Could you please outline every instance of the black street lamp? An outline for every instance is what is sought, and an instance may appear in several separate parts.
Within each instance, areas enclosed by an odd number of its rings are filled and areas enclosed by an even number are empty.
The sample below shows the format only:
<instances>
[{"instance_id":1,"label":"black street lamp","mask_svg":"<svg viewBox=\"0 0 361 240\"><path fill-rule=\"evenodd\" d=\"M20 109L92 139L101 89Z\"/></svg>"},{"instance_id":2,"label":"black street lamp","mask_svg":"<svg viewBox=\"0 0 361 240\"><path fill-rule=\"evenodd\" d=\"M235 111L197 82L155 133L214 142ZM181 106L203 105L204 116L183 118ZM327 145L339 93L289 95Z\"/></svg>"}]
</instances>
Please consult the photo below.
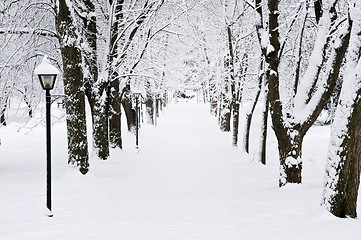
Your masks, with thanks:
<instances>
[{"instance_id":1,"label":"black street lamp","mask_svg":"<svg viewBox=\"0 0 361 240\"><path fill-rule=\"evenodd\" d=\"M56 78L59 73L58 69L54 67L46 57L44 57L41 63L35 68L34 72L39 78L42 87L46 92L46 138L47 150L46 148L47 156L47 168L46 166L47 174L47 199L46 197L47 203L47 207L50 212L46 215L49 217L53 216L52 212L51 201L51 116L50 118L51 98L50 91L54 86Z\"/></svg>"},{"instance_id":2,"label":"black street lamp","mask_svg":"<svg viewBox=\"0 0 361 240\"><path fill-rule=\"evenodd\" d=\"M136 122L136 147L138 150L139 146L139 138L138 140L139 134L139 100L141 96L141 92L138 90L134 90L133 93L134 96L136 101L136 120L135 118Z\"/></svg>"}]
</instances>

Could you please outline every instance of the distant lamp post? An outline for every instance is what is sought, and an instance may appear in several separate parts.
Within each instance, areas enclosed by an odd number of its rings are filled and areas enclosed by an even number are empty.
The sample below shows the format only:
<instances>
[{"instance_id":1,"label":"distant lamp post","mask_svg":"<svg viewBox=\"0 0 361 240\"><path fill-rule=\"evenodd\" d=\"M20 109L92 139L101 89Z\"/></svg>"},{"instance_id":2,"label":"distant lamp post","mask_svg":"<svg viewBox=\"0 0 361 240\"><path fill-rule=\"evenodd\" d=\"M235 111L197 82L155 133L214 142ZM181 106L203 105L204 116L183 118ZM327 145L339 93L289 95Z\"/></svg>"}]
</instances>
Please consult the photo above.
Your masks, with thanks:
<instances>
[{"instance_id":1,"label":"distant lamp post","mask_svg":"<svg viewBox=\"0 0 361 240\"><path fill-rule=\"evenodd\" d=\"M40 64L35 68L34 72L39 78L42 87L46 92L46 138L47 150L46 148L47 156L47 178L46 176L47 182L47 207L50 212L46 216L53 217L52 211L51 202L51 124L50 111L51 103L51 99L50 90L54 88L56 78L59 73L58 69L52 65L46 56L45 56Z\"/></svg>"},{"instance_id":2,"label":"distant lamp post","mask_svg":"<svg viewBox=\"0 0 361 240\"><path fill-rule=\"evenodd\" d=\"M138 90L134 90L133 93L134 98L135 96L136 104L136 120L135 118L136 122L136 147L138 150L139 146L139 138L138 140L139 134L139 100L141 96L141 92Z\"/></svg>"}]
</instances>

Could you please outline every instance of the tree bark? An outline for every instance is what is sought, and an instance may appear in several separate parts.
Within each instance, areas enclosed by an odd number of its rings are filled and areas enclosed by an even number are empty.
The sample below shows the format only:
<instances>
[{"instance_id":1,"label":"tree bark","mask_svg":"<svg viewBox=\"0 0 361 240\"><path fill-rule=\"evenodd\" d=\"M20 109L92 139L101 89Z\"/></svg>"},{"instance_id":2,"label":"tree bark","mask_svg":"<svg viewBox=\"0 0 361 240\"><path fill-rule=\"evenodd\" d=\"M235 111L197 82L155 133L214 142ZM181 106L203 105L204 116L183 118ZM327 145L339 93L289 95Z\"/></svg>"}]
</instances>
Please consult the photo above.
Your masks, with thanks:
<instances>
[{"instance_id":1,"label":"tree bark","mask_svg":"<svg viewBox=\"0 0 361 240\"><path fill-rule=\"evenodd\" d=\"M160 115L159 115L161 103L161 99L158 98L158 97L154 100L156 100L155 109L155 113L156 111L155 116L157 118L159 118Z\"/></svg>"},{"instance_id":2,"label":"tree bark","mask_svg":"<svg viewBox=\"0 0 361 240\"><path fill-rule=\"evenodd\" d=\"M357 206L358 192L360 180L361 162L361 119L361 92L359 89L357 99L352 110L352 114L347 127L347 135L343 136L343 140L338 153L340 160L336 168L332 169L337 172L337 181L332 181L335 187L334 188L335 194L324 201L329 201L329 211L335 216L343 218L347 217L356 218L357 216ZM327 173L329 176L333 173L330 173L331 169L329 167ZM329 156L330 161L334 159L330 159L334 156ZM332 188L333 186L327 186L327 188Z\"/></svg>"},{"instance_id":3,"label":"tree bark","mask_svg":"<svg viewBox=\"0 0 361 240\"><path fill-rule=\"evenodd\" d=\"M109 112L109 138L110 144L112 148L118 148L122 149L121 117L121 103L120 84L120 80L118 72L116 66L119 60L118 59L120 54L120 45L124 44L124 35L120 35L120 32L124 30L123 18L123 6L124 0L116 0L113 3L113 0L109 0L111 5L115 4L113 15L115 16L110 16L110 19L112 19L111 25L110 38L109 67L108 91L107 92L108 96Z\"/></svg>"},{"instance_id":4,"label":"tree bark","mask_svg":"<svg viewBox=\"0 0 361 240\"><path fill-rule=\"evenodd\" d=\"M278 0L268 0L269 16L269 41L270 45L267 50L266 59L268 66L266 73L269 89L270 110L273 124L273 128L277 138L280 158L280 179L279 183L281 187L288 183L302 183L302 178L301 174L302 168L301 150L303 137L316 120L330 97L335 86L349 41L350 24L347 25L345 31L339 34L338 38L332 46L328 58L323 54L319 66L310 65L312 76L309 77L315 85L319 79L321 66L327 62L328 71L326 74L326 88L321 88L317 90L322 91L314 104L311 111L307 112L307 118L298 121L294 121L294 117L291 112L283 110L283 103L280 98L279 83L279 74L278 70L280 58L279 54L280 48L278 15L279 17ZM313 52L319 55L320 48L324 53L330 45L331 38L327 37L323 44L319 46L316 43L317 49ZM329 14L325 17L330 17L331 24L335 22L335 0L330 7ZM304 104L308 104L314 95L309 93L303 100L305 100ZM325 30L330 31L332 24ZM313 85L310 90L313 91Z\"/></svg>"},{"instance_id":5,"label":"tree bark","mask_svg":"<svg viewBox=\"0 0 361 240\"><path fill-rule=\"evenodd\" d=\"M234 96L230 96L231 92L229 84L230 84L230 77L227 71L227 74L224 79L225 80L221 83L222 87L222 90L220 94L219 112L220 122L220 127L221 131L226 132L230 132L231 128L231 112L232 102L231 98ZM228 56L225 62L225 69L228 70L229 62Z\"/></svg>"},{"instance_id":6,"label":"tree bark","mask_svg":"<svg viewBox=\"0 0 361 240\"><path fill-rule=\"evenodd\" d=\"M6 102L2 105L4 106L0 106L1 107L0 112L0 124L4 126L6 126L7 125L5 115L6 110L7 106L7 101L4 101Z\"/></svg>"},{"instance_id":7,"label":"tree bark","mask_svg":"<svg viewBox=\"0 0 361 240\"><path fill-rule=\"evenodd\" d=\"M360 85L361 81L361 17L357 14L352 14L352 11L359 11L361 4L355 1L355 5L350 7L349 12L352 21L352 28L351 39L347 57L346 66L344 73L344 81L341 92L339 104L336 111L335 120L333 124L327 164L322 204L326 206L331 213L338 217L346 217L357 218L357 206L358 192L360 180L361 162L361 100L361 89Z\"/></svg>"},{"instance_id":8,"label":"tree bark","mask_svg":"<svg viewBox=\"0 0 361 240\"><path fill-rule=\"evenodd\" d=\"M319 23L320 17L321 19L323 13L322 4L322 0L315 0L314 2L314 6L315 12L316 22Z\"/></svg>"},{"instance_id":9,"label":"tree bark","mask_svg":"<svg viewBox=\"0 0 361 240\"><path fill-rule=\"evenodd\" d=\"M147 100L146 98L145 102L147 117L147 123L154 125L155 124L154 119L154 105L153 94L151 94L148 90L147 95Z\"/></svg>"},{"instance_id":10,"label":"tree bark","mask_svg":"<svg viewBox=\"0 0 361 240\"><path fill-rule=\"evenodd\" d=\"M121 123L121 97L119 93L120 89L119 88L119 80L120 79L116 78L111 80L110 85L109 101L110 105L109 112L109 134L110 144L112 148L118 148L122 149L122 144ZM113 78L115 74L116 75L117 74L113 73Z\"/></svg>"},{"instance_id":11,"label":"tree bark","mask_svg":"<svg viewBox=\"0 0 361 240\"><path fill-rule=\"evenodd\" d=\"M229 108L229 113L227 112L224 116L224 118L226 125L223 125L225 131L230 131L232 112L233 114L233 145L235 146L237 145L238 137L239 110L239 102L237 98L239 96L237 87L236 86L236 82L234 64L235 58L234 53L233 38L233 34L231 26L227 26L228 53L225 66L226 66L226 74L229 76L225 77L230 80L230 87L228 91L230 90L231 98L231 103L224 102L230 105L226 107Z\"/></svg>"},{"instance_id":12,"label":"tree bark","mask_svg":"<svg viewBox=\"0 0 361 240\"><path fill-rule=\"evenodd\" d=\"M229 99L228 98L227 94L223 93L222 92L222 97L220 105L220 127L221 131L226 132L230 132L231 128L230 129L231 123L230 125L231 119L231 104Z\"/></svg>"},{"instance_id":13,"label":"tree bark","mask_svg":"<svg viewBox=\"0 0 361 240\"><path fill-rule=\"evenodd\" d=\"M249 153L250 134L250 132L252 120L253 115L259 98L261 92L261 88L259 87L258 91L252 104L252 107L251 111L247 114L246 115L246 124L244 142L244 149L246 153ZM262 77L261 80L259 81L262 81Z\"/></svg>"},{"instance_id":14,"label":"tree bark","mask_svg":"<svg viewBox=\"0 0 361 240\"><path fill-rule=\"evenodd\" d=\"M122 104L125 114L127 121L128 132L135 132L136 124L136 112L132 104L130 88L130 84L127 84L125 88L123 90Z\"/></svg>"},{"instance_id":15,"label":"tree bark","mask_svg":"<svg viewBox=\"0 0 361 240\"><path fill-rule=\"evenodd\" d=\"M61 49L61 53L63 61L63 66L64 92L67 97L65 103L66 107L67 119L68 154L68 162L78 168L82 174L86 174L89 170L88 153L87 131L86 126L85 101L85 94L83 90L83 78L81 53L75 41L77 38L76 28L65 0L59 0L59 8L57 24Z\"/></svg>"},{"instance_id":16,"label":"tree bark","mask_svg":"<svg viewBox=\"0 0 361 240\"><path fill-rule=\"evenodd\" d=\"M95 6L91 0L83 0L85 14L80 14L79 17L81 18L83 27L85 30L83 34L83 40L87 47L82 49L84 64L88 71L87 75L84 78L85 93L91 110L93 134L93 146L97 156L102 160L106 160L110 156L109 149L108 122L108 109L106 101L102 101L102 96L106 89L106 83L98 83L98 73L97 42L97 21L95 11ZM89 16L91 17L84 17Z\"/></svg>"},{"instance_id":17,"label":"tree bark","mask_svg":"<svg viewBox=\"0 0 361 240\"><path fill-rule=\"evenodd\" d=\"M109 136L108 111L109 113L107 101L101 101L101 95L93 94L96 95L96 99L92 108L91 107L92 115L93 131L94 149L97 155L100 159L105 160L110 156L109 148Z\"/></svg>"},{"instance_id":18,"label":"tree bark","mask_svg":"<svg viewBox=\"0 0 361 240\"><path fill-rule=\"evenodd\" d=\"M238 142L239 124L239 115L240 105L237 101L233 106L232 111L233 109L233 134L232 132L233 137L232 142L233 146L237 146Z\"/></svg>"},{"instance_id":19,"label":"tree bark","mask_svg":"<svg viewBox=\"0 0 361 240\"><path fill-rule=\"evenodd\" d=\"M219 97L217 85L215 80L214 77L213 77L208 80L209 82L209 94L210 110L210 114L216 117L218 116L218 95Z\"/></svg>"},{"instance_id":20,"label":"tree bark","mask_svg":"<svg viewBox=\"0 0 361 240\"><path fill-rule=\"evenodd\" d=\"M301 134L297 128L290 128L284 136L279 136L278 134L278 138L279 144L278 144L280 163L280 174L279 185L280 187L286 185L286 183L302 183L302 169L303 165L302 160L302 148L303 134Z\"/></svg>"},{"instance_id":21,"label":"tree bark","mask_svg":"<svg viewBox=\"0 0 361 240\"><path fill-rule=\"evenodd\" d=\"M264 101L264 105L262 121L263 123L261 129L261 145L260 160L262 164L266 165L266 153L267 139L268 121L269 104L268 93L268 87L265 83L264 95L265 99Z\"/></svg>"}]
</instances>

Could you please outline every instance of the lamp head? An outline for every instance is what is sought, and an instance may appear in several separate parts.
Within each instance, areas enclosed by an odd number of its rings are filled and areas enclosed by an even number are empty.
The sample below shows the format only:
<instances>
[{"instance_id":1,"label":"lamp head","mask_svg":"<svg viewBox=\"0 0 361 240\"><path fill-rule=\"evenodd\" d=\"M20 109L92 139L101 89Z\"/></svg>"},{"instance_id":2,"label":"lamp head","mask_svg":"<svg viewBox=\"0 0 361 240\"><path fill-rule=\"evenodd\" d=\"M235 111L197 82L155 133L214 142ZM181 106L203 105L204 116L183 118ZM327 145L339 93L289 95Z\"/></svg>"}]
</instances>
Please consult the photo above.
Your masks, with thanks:
<instances>
[{"instance_id":1,"label":"lamp head","mask_svg":"<svg viewBox=\"0 0 361 240\"><path fill-rule=\"evenodd\" d=\"M59 73L58 69L52 65L46 56L45 55L41 63L35 68L34 72L37 76L38 75L41 85L44 90L50 90L54 88L56 78Z\"/></svg>"},{"instance_id":2,"label":"lamp head","mask_svg":"<svg viewBox=\"0 0 361 240\"><path fill-rule=\"evenodd\" d=\"M138 98L143 94L137 89L136 89L132 91L132 93L134 96L134 97Z\"/></svg>"}]
</instances>

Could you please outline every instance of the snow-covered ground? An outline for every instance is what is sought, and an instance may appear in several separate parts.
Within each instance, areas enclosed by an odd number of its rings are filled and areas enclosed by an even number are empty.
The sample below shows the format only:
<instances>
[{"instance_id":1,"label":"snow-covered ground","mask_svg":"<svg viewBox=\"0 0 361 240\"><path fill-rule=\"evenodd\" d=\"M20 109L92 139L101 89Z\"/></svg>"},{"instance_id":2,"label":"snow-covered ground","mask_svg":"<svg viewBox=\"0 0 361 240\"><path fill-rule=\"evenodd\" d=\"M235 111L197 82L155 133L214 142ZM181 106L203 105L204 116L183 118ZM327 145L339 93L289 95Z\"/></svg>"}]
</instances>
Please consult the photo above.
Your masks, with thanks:
<instances>
[{"instance_id":1,"label":"snow-covered ground","mask_svg":"<svg viewBox=\"0 0 361 240\"><path fill-rule=\"evenodd\" d=\"M45 129L43 123L28 129L34 122L23 128L23 123L10 116L9 125L0 129L0 240L74 240L85 239L90 240L109 239L140 240L236 240L266 239L289 240L359 238L361 234L361 220L335 218L320 206L324 169L330 129L319 126L313 127L305 138L304 147L304 165L303 184L278 188L278 166L276 141L270 129L268 144L268 163L265 167L256 161L253 155L258 146L257 120L252 131L252 155L247 155L238 148L231 147L231 134L219 132L216 119L210 116L208 105L193 103L180 103L169 106L161 116L156 127L143 124L140 134L140 150L138 154L134 147L134 135L124 132L124 151L113 151L110 160L101 161L91 157L91 172L84 177L67 165L66 141L66 131L64 119L52 126L53 200L53 218L45 217ZM53 115L59 115L62 111L53 106Z\"/></svg>"}]
</instances>

